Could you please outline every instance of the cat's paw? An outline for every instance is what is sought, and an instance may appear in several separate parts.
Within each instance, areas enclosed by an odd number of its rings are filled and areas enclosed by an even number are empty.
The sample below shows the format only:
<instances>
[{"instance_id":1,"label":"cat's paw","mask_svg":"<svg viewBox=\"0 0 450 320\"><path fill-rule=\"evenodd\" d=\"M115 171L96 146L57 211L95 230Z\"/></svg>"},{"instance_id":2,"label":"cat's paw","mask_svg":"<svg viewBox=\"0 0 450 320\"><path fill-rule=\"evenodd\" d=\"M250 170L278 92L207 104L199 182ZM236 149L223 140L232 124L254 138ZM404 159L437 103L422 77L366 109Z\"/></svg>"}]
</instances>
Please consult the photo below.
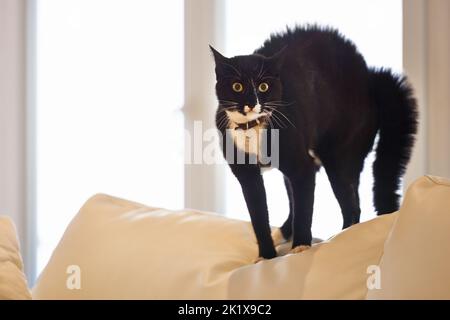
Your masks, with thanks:
<instances>
[{"instance_id":1,"label":"cat's paw","mask_svg":"<svg viewBox=\"0 0 450 320\"><path fill-rule=\"evenodd\" d=\"M307 245L300 245L298 246L297 246L293 248L288 252L291 254L293 254L300 253L307 250L311 248L311 246Z\"/></svg>"},{"instance_id":2,"label":"cat's paw","mask_svg":"<svg viewBox=\"0 0 450 320\"><path fill-rule=\"evenodd\" d=\"M256 264L261 261L266 260L266 259L262 257L258 257L252 262L255 264Z\"/></svg>"},{"instance_id":3,"label":"cat's paw","mask_svg":"<svg viewBox=\"0 0 450 320\"><path fill-rule=\"evenodd\" d=\"M275 246L277 246L286 242L287 242L287 239L285 239L282 233L280 228L277 228L272 231L271 235Z\"/></svg>"}]
</instances>

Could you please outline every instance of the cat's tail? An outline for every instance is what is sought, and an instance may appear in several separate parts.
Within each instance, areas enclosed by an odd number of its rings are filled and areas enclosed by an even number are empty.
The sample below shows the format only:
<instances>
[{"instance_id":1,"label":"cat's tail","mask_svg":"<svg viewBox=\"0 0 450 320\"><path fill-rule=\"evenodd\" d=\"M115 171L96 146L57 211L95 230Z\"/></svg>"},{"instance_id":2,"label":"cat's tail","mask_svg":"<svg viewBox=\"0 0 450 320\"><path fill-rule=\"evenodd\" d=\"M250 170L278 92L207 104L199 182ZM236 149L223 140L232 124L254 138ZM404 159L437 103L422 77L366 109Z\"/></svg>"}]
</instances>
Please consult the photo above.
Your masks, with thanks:
<instances>
[{"instance_id":1,"label":"cat's tail","mask_svg":"<svg viewBox=\"0 0 450 320\"><path fill-rule=\"evenodd\" d=\"M401 179L405 171L410 158L415 139L415 135L417 131L417 123L418 114L416 101L413 95L412 88L404 76L398 76L393 74L390 70L381 69L377 70L373 69L370 72L370 89L372 100L376 105L378 117L379 138L376 150L376 159L373 165L374 183L374 205L378 214L383 214L393 212L399 209L399 196L397 192L401 184Z\"/></svg>"}]
</instances>

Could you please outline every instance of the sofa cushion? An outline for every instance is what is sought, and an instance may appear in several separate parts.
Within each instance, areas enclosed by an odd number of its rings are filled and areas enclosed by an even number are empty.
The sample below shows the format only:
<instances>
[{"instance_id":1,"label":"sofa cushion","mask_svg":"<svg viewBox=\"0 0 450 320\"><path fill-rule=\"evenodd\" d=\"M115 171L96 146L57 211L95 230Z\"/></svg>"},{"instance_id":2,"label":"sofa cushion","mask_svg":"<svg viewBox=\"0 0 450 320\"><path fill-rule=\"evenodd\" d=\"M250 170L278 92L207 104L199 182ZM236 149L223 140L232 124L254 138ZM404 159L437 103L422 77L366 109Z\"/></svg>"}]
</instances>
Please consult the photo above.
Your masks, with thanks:
<instances>
[{"instance_id":1,"label":"sofa cushion","mask_svg":"<svg viewBox=\"0 0 450 320\"><path fill-rule=\"evenodd\" d=\"M250 223L208 213L189 210L174 211L152 208L132 202L104 195L95 195L85 204L70 224L47 265L40 276L33 291L33 298L38 299L225 299L252 298L297 299L301 298L362 299L366 294L367 266L378 263L382 253L384 242L396 215L385 216L355 226L301 254L289 255L253 264L257 254L256 240Z\"/></svg>"},{"instance_id":2,"label":"sofa cushion","mask_svg":"<svg viewBox=\"0 0 450 320\"><path fill-rule=\"evenodd\" d=\"M267 261L235 270L230 277L228 297L232 299L364 299L368 291L367 282L371 274L370 267L378 264L382 255L384 242L397 215L394 213L352 226L326 241L313 245L312 248L300 254L290 255Z\"/></svg>"},{"instance_id":3,"label":"sofa cushion","mask_svg":"<svg viewBox=\"0 0 450 320\"><path fill-rule=\"evenodd\" d=\"M194 298L203 299L226 297L226 278L230 271L250 263L257 251L249 223L224 218L217 215L192 211L172 211L152 208L132 202L104 195L95 195L85 204L70 224L33 290L33 298L38 299L184 299ZM80 290L73 283L67 287L67 282L79 271Z\"/></svg>"},{"instance_id":4,"label":"sofa cushion","mask_svg":"<svg viewBox=\"0 0 450 320\"><path fill-rule=\"evenodd\" d=\"M12 221L8 217L0 216L0 300L11 299L24 300L31 299L31 295L27 285L26 277L23 272L23 265L15 228Z\"/></svg>"},{"instance_id":5,"label":"sofa cushion","mask_svg":"<svg viewBox=\"0 0 450 320\"><path fill-rule=\"evenodd\" d=\"M380 288L368 291L367 299L450 299L450 180L429 176L417 180L408 190L406 195L397 220L385 245L384 253L380 265Z\"/></svg>"}]
</instances>

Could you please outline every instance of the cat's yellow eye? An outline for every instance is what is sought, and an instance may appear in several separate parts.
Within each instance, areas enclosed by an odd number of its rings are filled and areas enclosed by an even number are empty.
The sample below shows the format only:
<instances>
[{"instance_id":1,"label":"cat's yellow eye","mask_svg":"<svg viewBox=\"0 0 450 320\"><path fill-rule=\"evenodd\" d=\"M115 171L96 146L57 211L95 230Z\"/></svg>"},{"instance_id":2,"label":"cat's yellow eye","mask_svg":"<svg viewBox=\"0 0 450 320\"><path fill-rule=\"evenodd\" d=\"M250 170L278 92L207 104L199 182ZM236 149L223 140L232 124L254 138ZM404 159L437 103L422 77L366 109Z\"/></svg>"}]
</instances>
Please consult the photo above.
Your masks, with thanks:
<instances>
[{"instance_id":1,"label":"cat's yellow eye","mask_svg":"<svg viewBox=\"0 0 450 320\"><path fill-rule=\"evenodd\" d=\"M238 93L243 91L243 85L241 83L237 82L236 82L232 84L232 87L233 91L238 92Z\"/></svg>"},{"instance_id":2,"label":"cat's yellow eye","mask_svg":"<svg viewBox=\"0 0 450 320\"><path fill-rule=\"evenodd\" d=\"M264 83L260 83L258 87L258 90L263 93L268 91L269 87L269 85L267 83L263 82Z\"/></svg>"}]
</instances>

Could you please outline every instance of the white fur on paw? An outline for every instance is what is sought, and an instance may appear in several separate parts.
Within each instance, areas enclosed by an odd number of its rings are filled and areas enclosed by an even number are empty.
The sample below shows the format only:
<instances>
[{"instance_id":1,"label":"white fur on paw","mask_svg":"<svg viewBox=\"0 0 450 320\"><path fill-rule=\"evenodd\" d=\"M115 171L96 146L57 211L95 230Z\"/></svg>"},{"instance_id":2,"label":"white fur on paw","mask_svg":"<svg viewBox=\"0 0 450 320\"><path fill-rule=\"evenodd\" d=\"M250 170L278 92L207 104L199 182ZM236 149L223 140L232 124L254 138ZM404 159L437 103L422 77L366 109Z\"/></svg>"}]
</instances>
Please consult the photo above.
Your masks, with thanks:
<instances>
[{"instance_id":1,"label":"white fur on paw","mask_svg":"<svg viewBox=\"0 0 450 320\"><path fill-rule=\"evenodd\" d=\"M305 245L298 245L300 246L296 246L296 247L291 249L289 253L293 254L300 253L309 249L310 249L311 246Z\"/></svg>"},{"instance_id":2,"label":"white fur on paw","mask_svg":"<svg viewBox=\"0 0 450 320\"><path fill-rule=\"evenodd\" d=\"M256 258L253 262L255 264L261 261L266 260L262 257L260 257Z\"/></svg>"},{"instance_id":3,"label":"white fur on paw","mask_svg":"<svg viewBox=\"0 0 450 320\"><path fill-rule=\"evenodd\" d=\"M277 246L286 242L288 241L284 238L284 237L282 233L280 228L277 228L272 231L271 235L275 246Z\"/></svg>"}]
</instances>

